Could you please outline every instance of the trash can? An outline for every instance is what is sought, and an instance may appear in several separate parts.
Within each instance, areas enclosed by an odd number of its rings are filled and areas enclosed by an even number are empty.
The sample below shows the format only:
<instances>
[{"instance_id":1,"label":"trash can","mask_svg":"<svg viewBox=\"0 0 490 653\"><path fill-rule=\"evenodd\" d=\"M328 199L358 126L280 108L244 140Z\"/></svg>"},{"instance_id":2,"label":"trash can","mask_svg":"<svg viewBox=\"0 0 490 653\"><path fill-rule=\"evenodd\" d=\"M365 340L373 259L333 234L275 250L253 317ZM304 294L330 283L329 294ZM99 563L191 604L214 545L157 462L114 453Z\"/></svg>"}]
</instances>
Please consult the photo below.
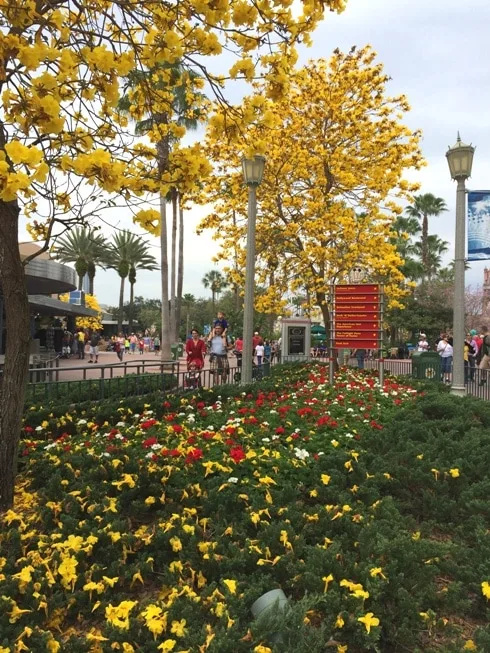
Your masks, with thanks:
<instances>
[{"instance_id":1,"label":"trash can","mask_svg":"<svg viewBox=\"0 0 490 653\"><path fill-rule=\"evenodd\" d=\"M414 352L412 355L412 378L429 381L440 382L441 378L441 356L436 352Z\"/></svg>"}]
</instances>

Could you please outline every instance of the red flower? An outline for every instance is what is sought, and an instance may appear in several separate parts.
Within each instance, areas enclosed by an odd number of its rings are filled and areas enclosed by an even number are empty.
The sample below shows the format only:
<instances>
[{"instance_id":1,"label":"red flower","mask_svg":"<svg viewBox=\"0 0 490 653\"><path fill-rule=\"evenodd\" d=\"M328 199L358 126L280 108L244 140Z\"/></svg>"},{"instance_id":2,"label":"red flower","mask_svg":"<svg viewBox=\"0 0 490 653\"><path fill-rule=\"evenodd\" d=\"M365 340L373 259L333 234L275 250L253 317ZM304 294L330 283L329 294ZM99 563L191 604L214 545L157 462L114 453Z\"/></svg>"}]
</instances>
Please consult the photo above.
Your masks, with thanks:
<instances>
[{"instance_id":1,"label":"red flower","mask_svg":"<svg viewBox=\"0 0 490 653\"><path fill-rule=\"evenodd\" d=\"M157 423L155 419L151 418L151 419L146 420L140 424L140 428L146 430L150 428L156 424Z\"/></svg>"},{"instance_id":2,"label":"red flower","mask_svg":"<svg viewBox=\"0 0 490 653\"><path fill-rule=\"evenodd\" d=\"M383 426L378 423L374 420L371 420L370 425L373 429L382 430L383 428Z\"/></svg>"},{"instance_id":3,"label":"red flower","mask_svg":"<svg viewBox=\"0 0 490 653\"><path fill-rule=\"evenodd\" d=\"M29 426L25 426L24 429L25 432L28 433L32 433L34 431L33 427Z\"/></svg>"},{"instance_id":4,"label":"red flower","mask_svg":"<svg viewBox=\"0 0 490 653\"><path fill-rule=\"evenodd\" d=\"M206 440L210 440L214 437L215 433L210 431L205 431L200 435Z\"/></svg>"},{"instance_id":5,"label":"red flower","mask_svg":"<svg viewBox=\"0 0 490 653\"><path fill-rule=\"evenodd\" d=\"M198 448L193 448L187 455L185 459L185 463L187 464L191 464L203 458L203 452L202 450Z\"/></svg>"},{"instance_id":6,"label":"red flower","mask_svg":"<svg viewBox=\"0 0 490 653\"><path fill-rule=\"evenodd\" d=\"M237 447L232 447L230 450L230 457L235 461L233 462L238 463L242 460L246 458L245 452L241 446L235 446Z\"/></svg>"},{"instance_id":7,"label":"red flower","mask_svg":"<svg viewBox=\"0 0 490 653\"><path fill-rule=\"evenodd\" d=\"M170 402L166 401L164 401L162 405L165 408L170 408L171 405Z\"/></svg>"},{"instance_id":8,"label":"red flower","mask_svg":"<svg viewBox=\"0 0 490 653\"><path fill-rule=\"evenodd\" d=\"M205 407L205 403L203 402L198 402L197 404L197 408L200 410L204 408Z\"/></svg>"},{"instance_id":9,"label":"red flower","mask_svg":"<svg viewBox=\"0 0 490 653\"><path fill-rule=\"evenodd\" d=\"M158 439L155 437L150 437L143 441L143 443L142 443L144 448L149 448L153 445L158 443Z\"/></svg>"},{"instance_id":10,"label":"red flower","mask_svg":"<svg viewBox=\"0 0 490 653\"><path fill-rule=\"evenodd\" d=\"M285 431L284 427L280 426L275 429L275 433L278 435L281 435L285 433Z\"/></svg>"},{"instance_id":11,"label":"red flower","mask_svg":"<svg viewBox=\"0 0 490 653\"><path fill-rule=\"evenodd\" d=\"M183 431L183 427L182 426L178 424L174 424L173 426L172 424L173 431L178 434L182 432Z\"/></svg>"}]
</instances>

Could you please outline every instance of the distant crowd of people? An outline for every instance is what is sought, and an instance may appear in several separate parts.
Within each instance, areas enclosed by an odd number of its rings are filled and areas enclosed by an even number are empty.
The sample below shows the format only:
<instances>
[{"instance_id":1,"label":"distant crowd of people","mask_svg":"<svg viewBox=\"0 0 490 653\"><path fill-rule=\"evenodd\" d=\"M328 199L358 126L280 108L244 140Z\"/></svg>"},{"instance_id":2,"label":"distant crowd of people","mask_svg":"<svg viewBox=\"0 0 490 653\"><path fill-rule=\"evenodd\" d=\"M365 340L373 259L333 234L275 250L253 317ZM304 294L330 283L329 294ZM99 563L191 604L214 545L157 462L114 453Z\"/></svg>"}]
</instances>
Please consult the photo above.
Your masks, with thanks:
<instances>
[{"instance_id":1,"label":"distant crowd of people","mask_svg":"<svg viewBox=\"0 0 490 653\"><path fill-rule=\"evenodd\" d=\"M207 356L211 370L216 376L224 379L229 373L229 353L235 354L237 361L237 366L241 367L243 352L243 340L241 336L232 338L228 335L229 325L223 312L219 310L208 335L204 337L197 327L193 327L186 339L185 347L187 371L197 378L204 365ZM98 363L99 351L110 351L115 352L119 360L123 360L124 354L133 355L141 355L152 352L158 355L161 349L160 335L145 333L118 334L111 337L103 337L98 331L79 328L75 333L64 331L61 356L67 358L77 355L79 360L84 360L87 352L89 356L88 363ZM253 336L252 343L254 365L261 367L265 364L273 362L275 358L280 358L281 339L275 341L264 338L256 331Z\"/></svg>"},{"instance_id":2,"label":"distant crowd of people","mask_svg":"<svg viewBox=\"0 0 490 653\"><path fill-rule=\"evenodd\" d=\"M459 355L463 355L465 374L465 383L474 381L476 369L485 370L490 369L490 336L487 326L482 326L479 331L472 329L466 333L462 351ZM419 352L426 352L432 350L437 351L441 358L441 380L447 383L451 383L451 378L452 366L455 354L453 344L453 337L451 332L441 332L439 336L431 346L425 333L420 333L416 349ZM487 381L488 372L481 372L479 384L484 385Z\"/></svg>"}]
</instances>

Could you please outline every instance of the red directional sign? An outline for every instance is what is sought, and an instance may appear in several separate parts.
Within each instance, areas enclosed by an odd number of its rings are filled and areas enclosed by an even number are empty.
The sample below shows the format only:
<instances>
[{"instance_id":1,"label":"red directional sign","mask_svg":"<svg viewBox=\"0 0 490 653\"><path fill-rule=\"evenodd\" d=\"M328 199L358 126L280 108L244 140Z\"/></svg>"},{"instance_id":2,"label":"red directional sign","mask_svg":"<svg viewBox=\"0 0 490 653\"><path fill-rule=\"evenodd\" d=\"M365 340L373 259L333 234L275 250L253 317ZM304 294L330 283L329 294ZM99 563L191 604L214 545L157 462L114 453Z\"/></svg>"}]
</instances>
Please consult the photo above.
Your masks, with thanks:
<instances>
[{"instance_id":1,"label":"red directional sign","mask_svg":"<svg viewBox=\"0 0 490 653\"><path fill-rule=\"evenodd\" d=\"M334 347L339 348L358 348L375 349L379 348L380 319L381 287L376 284L348 284L336 286L334 294L335 315L334 324Z\"/></svg>"}]
</instances>

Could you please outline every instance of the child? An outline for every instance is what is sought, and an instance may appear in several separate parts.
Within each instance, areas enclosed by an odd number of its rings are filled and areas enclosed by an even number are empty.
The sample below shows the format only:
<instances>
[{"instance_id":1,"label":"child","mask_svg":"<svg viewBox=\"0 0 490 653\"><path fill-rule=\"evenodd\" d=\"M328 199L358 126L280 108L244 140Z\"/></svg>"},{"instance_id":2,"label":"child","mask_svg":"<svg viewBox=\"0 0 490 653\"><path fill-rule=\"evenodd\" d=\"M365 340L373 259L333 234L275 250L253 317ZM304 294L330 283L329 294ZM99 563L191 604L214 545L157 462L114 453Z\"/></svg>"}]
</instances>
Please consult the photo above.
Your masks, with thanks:
<instances>
[{"instance_id":1,"label":"child","mask_svg":"<svg viewBox=\"0 0 490 653\"><path fill-rule=\"evenodd\" d=\"M196 361L191 361L188 366L188 372L185 378L185 390L195 390L201 387L200 368Z\"/></svg>"},{"instance_id":2,"label":"child","mask_svg":"<svg viewBox=\"0 0 490 653\"><path fill-rule=\"evenodd\" d=\"M222 311L218 311L217 314L217 318L214 320L213 327L220 326L221 326L223 330L222 335L226 336L227 333L228 323L225 317L225 315Z\"/></svg>"},{"instance_id":3,"label":"child","mask_svg":"<svg viewBox=\"0 0 490 653\"><path fill-rule=\"evenodd\" d=\"M138 342L139 350L139 352L142 356L144 352L144 348L145 344L143 339L141 337Z\"/></svg>"},{"instance_id":4,"label":"child","mask_svg":"<svg viewBox=\"0 0 490 653\"><path fill-rule=\"evenodd\" d=\"M128 337L126 337L124 342L125 352L128 353L130 352L130 341Z\"/></svg>"}]
</instances>

